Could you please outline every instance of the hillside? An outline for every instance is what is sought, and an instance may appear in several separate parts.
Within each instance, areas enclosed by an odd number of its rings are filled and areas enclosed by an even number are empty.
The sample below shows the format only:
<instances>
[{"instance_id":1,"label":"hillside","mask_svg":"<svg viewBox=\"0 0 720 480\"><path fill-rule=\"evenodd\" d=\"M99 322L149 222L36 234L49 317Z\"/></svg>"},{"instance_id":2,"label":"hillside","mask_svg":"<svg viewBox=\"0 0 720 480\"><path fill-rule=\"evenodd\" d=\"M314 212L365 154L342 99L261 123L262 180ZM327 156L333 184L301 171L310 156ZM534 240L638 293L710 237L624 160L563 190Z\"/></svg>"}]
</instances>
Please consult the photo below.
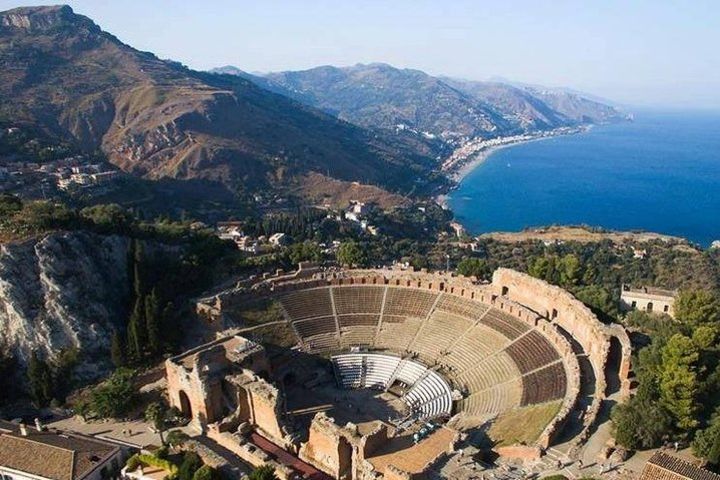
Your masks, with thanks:
<instances>
[{"instance_id":1,"label":"hillside","mask_svg":"<svg viewBox=\"0 0 720 480\"><path fill-rule=\"evenodd\" d=\"M468 138L503 136L588 123L600 123L622 119L622 114L614 108L568 92L527 87L519 87L497 82L477 82L430 76L422 71L396 68L385 64L360 64L344 68L324 66L302 71L277 72L261 76L252 75L233 67L223 67L213 70L217 73L233 74L248 79L269 90L289 96L301 102L321 109L342 119L367 128L397 129L401 127L451 141L461 141Z\"/></svg>"},{"instance_id":2,"label":"hillside","mask_svg":"<svg viewBox=\"0 0 720 480\"><path fill-rule=\"evenodd\" d=\"M69 6L20 8L0 13L0 120L7 123L40 127L50 136L72 142L87 151L102 150L110 162L131 173L150 179L165 177L217 181L235 191L250 191L291 183L307 172L319 172L337 179L377 184L390 190L409 191L434 165L427 148L356 127L319 111L263 89L242 78L195 72L173 62L161 60L149 53L137 51L101 29L88 18L75 14Z\"/></svg>"}]
</instances>

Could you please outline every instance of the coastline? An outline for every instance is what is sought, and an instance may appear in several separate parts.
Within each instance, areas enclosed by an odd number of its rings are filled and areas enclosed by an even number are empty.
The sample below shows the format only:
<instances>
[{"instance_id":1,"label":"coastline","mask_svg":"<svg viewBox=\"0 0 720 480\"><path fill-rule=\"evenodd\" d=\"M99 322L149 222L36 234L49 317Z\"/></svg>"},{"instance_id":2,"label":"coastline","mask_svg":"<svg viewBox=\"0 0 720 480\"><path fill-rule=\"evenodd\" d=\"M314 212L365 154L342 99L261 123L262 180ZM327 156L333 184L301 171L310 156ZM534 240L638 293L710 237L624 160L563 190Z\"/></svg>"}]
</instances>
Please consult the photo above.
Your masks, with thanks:
<instances>
[{"instance_id":1,"label":"coastline","mask_svg":"<svg viewBox=\"0 0 720 480\"><path fill-rule=\"evenodd\" d=\"M593 125L586 125L579 127L563 127L559 129L547 131L533 135L525 135L513 137L501 137L495 141L505 142L487 146L483 146L479 149L470 153L465 157L459 160L446 171L446 175L454 183L447 191L435 197L435 202L444 209L449 209L449 197L451 192L457 188L464 178L481 165L492 155L503 149L528 143L564 135L568 135L584 133L591 129ZM469 142L455 151L457 152L471 144L471 142Z\"/></svg>"}]
</instances>

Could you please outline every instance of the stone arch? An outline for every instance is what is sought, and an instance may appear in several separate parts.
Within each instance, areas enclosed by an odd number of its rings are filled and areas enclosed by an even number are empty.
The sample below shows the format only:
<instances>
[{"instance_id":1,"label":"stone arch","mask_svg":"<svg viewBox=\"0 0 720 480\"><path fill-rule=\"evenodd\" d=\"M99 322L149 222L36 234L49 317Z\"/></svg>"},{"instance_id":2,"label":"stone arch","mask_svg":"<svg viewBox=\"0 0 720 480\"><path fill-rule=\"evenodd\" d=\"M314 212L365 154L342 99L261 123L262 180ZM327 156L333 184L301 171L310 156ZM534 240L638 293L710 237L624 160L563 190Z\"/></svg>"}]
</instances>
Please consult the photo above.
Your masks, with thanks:
<instances>
[{"instance_id":1,"label":"stone arch","mask_svg":"<svg viewBox=\"0 0 720 480\"><path fill-rule=\"evenodd\" d=\"M183 415L184 416L191 419L193 418L192 406L188 396L184 390L180 390L178 394L179 398L180 410Z\"/></svg>"},{"instance_id":2,"label":"stone arch","mask_svg":"<svg viewBox=\"0 0 720 480\"><path fill-rule=\"evenodd\" d=\"M653 312L653 308L654 306L652 302L648 302L646 309L647 312Z\"/></svg>"}]
</instances>

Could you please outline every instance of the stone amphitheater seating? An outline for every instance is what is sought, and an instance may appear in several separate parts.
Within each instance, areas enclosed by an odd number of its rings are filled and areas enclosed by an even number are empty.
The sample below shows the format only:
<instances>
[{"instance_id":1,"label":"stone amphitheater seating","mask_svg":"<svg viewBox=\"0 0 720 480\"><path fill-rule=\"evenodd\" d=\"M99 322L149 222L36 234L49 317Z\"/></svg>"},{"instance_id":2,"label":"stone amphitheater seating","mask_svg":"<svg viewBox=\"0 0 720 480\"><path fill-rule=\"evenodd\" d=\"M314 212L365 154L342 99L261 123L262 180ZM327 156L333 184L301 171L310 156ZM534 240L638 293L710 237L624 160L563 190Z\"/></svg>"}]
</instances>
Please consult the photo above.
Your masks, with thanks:
<instances>
[{"instance_id":1,"label":"stone amphitheater seating","mask_svg":"<svg viewBox=\"0 0 720 480\"><path fill-rule=\"evenodd\" d=\"M519 377L521 373L511 357L503 352L499 352L480 363L474 368L463 373L458 378L467 388L471 392L477 392L493 386Z\"/></svg>"},{"instance_id":2,"label":"stone amphitheater seating","mask_svg":"<svg viewBox=\"0 0 720 480\"><path fill-rule=\"evenodd\" d=\"M325 288L295 291L281 296L279 300L291 320L327 316L333 315L333 313L329 289Z\"/></svg>"},{"instance_id":3,"label":"stone amphitheater seating","mask_svg":"<svg viewBox=\"0 0 720 480\"><path fill-rule=\"evenodd\" d=\"M474 320L480 318L489 308L489 306L475 301L446 294L443 294L436 307L437 310Z\"/></svg>"},{"instance_id":4,"label":"stone amphitheater seating","mask_svg":"<svg viewBox=\"0 0 720 480\"><path fill-rule=\"evenodd\" d=\"M430 292L409 288L389 287L387 291L384 312L387 315L398 315L408 317L425 318L429 314L431 309L439 294L435 292Z\"/></svg>"},{"instance_id":5,"label":"stone amphitheater seating","mask_svg":"<svg viewBox=\"0 0 720 480\"><path fill-rule=\"evenodd\" d=\"M514 316L476 301L448 294L406 287L357 285L314 288L283 294L278 298L307 351L314 353L329 353L346 351L355 346L400 353L413 352L423 363L440 365L444 374L466 393L466 398L459 403L461 409L474 416L492 415L514 408L563 398L567 388L564 367L556 348L542 333ZM335 363L343 378L343 386L350 388L366 387L384 389L390 382L399 381L408 387L404 398L418 416L426 419L452 412L452 398L447 382L439 375L417 362L402 360L395 355L356 353Z\"/></svg>"},{"instance_id":6,"label":"stone amphitheater seating","mask_svg":"<svg viewBox=\"0 0 720 480\"><path fill-rule=\"evenodd\" d=\"M461 335L472 326L472 321L468 319L444 312L434 311L428 319L422 329L421 333L410 347L411 350L416 352L427 362L432 362L439 356Z\"/></svg>"},{"instance_id":7,"label":"stone amphitheater seating","mask_svg":"<svg viewBox=\"0 0 720 480\"><path fill-rule=\"evenodd\" d=\"M520 406L522 391L522 383L520 379L516 379L512 381L473 394L462 401L462 408L467 414L475 416L482 416L499 413Z\"/></svg>"},{"instance_id":8,"label":"stone amphitheater seating","mask_svg":"<svg viewBox=\"0 0 720 480\"><path fill-rule=\"evenodd\" d=\"M300 335L300 336L304 338L326 333L337 332L335 320L334 316L326 316L324 317L320 317L309 320L305 320L293 322L293 325Z\"/></svg>"},{"instance_id":9,"label":"stone amphitheater seating","mask_svg":"<svg viewBox=\"0 0 720 480\"><path fill-rule=\"evenodd\" d=\"M336 311L338 315L354 313L372 313L379 314L381 310L385 288L377 286L359 286L334 287L332 290Z\"/></svg>"},{"instance_id":10,"label":"stone amphitheater seating","mask_svg":"<svg viewBox=\"0 0 720 480\"><path fill-rule=\"evenodd\" d=\"M497 309L492 309L482 318L481 323L485 324L504 335L511 340L518 337L530 329L530 327L519 320Z\"/></svg>"},{"instance_id":11,"label":"stone amphitheater seating","mask_svg":"<svg viewBox=\"0 0 720 480\"><path fill-rule=\"evenodd\" d=\"M358 326L360 327L345 328L341 328L340 342L342 346L350 347L351 346L373 346L376 332L376 327L372 326Z\"/></svg>"},{"instance_id":12,"label":"stone amphitheater seating","mask_svg":"<svg viewBox=\"0 0 720 480\"><path fill-rule=\"evenodd\" d=\"M310 337L304 338L305 345L307 350L312 353L322 353L330 351L338 351L340 348L338 337L336 333L330 333L328 334L321 334Z\"/></svg>"},{"instance_id":13,"label":"stone amphitheater seating","mask_svg":"<svg viewBox=\"0 0 720 480\"><path fill-rule=\"evenodd\" d=\"M367 388L386 389L396 378L411 387L403 397L403 401L412 409L417 418L428 419L448 415L452 412L452 400L451 389L441 376L421 364L394 356L382 354L352 354L333 355L332 361L339 376L339 384L345 388Z\"/></svg>"},{"instance_id":14,"label":"stone amphitheater seating","mask_svg":"<svg viewBox=\"0 0 720 480\"><path fill-rule=\"evenodd\" d=\"M522 377L523 391L521 404L522 406L540 403L563 398L565 394L567 381L564 368L561 362L559 362Z\"/></svg>"},{"instance_id":15,"label":"stone amphitheater seating","mask_svg":"<svg viewBox=\"0 0 720 480\"><path fill-rule=\"evenodd\" d=\"M338 315L338 319L340 327L367 326L377 326L381 315L355 314L351 315Z\"/></svg>"},{"instance_id":16,"label":"stone amphitheater seating","mask_svg":"<svg viewBox=\"0 0 720 480\"><path fill-rule=\"evenodd\" d=\"M406 350L415 337L422 323L421 319L406 318L405 321L397 323L389 323L385 322L385 317L383 317L381 329L377 339L377 346L381 348L386 348L398 351L402 351Z\"/></svg>"},{"instance_id":17,"label":"stone amphitheater seating","mask_svg":"<svg viewBox=\"0 0 720 480\"><path fill-rule=\"evenodd\" d=\"M470 329L453 345L449 354L442 358L443 363L452 367L455 375L477 366L479 361L481 361L492 354L501 350L508 344L508 339L496 331L485 325L479 324L474 326Z\"/></svg>"},{"instance_id":18,"label":"stone amphitheater seating","mask_svg":"<svg viewBox=\"0 0 720 480\"><path fill-rule=\"evenodd\" d=\"M523 374L530 372L539 368L543 367L560 359L558 352L556 350L543 335L536 331L530 331L528 334L520 338L506 349L507 353L511 356Z\"/></svg>"}]
</instances>

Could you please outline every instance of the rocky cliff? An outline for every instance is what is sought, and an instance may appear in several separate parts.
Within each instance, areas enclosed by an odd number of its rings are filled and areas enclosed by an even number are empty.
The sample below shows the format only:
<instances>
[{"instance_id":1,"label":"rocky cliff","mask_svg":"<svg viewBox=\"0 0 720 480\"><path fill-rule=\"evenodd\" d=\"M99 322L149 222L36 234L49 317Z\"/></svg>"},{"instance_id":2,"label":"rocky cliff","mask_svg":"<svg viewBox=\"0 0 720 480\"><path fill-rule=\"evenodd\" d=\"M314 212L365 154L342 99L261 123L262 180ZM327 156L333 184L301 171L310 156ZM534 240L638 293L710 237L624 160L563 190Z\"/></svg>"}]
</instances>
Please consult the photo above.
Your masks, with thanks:
<instances>
[{"instance_id":1,"label":"rocky cliff","mask_svg":"<svg viewBox=\"0 0 720 480\"><path fill-rule=\"evenodd\" d=\"M26 363L33 350L51 357L63 348L74 347L82 351L83 363L78 373L83 377L93 377L109 366L109 347L113 330L123 322L129 291L127 264L129 239L117 236L104 236L83 232L69 232L52 234L20 243L0 245L0 344L14 352L21 363Z\"/></svg>"}]
</instances>

